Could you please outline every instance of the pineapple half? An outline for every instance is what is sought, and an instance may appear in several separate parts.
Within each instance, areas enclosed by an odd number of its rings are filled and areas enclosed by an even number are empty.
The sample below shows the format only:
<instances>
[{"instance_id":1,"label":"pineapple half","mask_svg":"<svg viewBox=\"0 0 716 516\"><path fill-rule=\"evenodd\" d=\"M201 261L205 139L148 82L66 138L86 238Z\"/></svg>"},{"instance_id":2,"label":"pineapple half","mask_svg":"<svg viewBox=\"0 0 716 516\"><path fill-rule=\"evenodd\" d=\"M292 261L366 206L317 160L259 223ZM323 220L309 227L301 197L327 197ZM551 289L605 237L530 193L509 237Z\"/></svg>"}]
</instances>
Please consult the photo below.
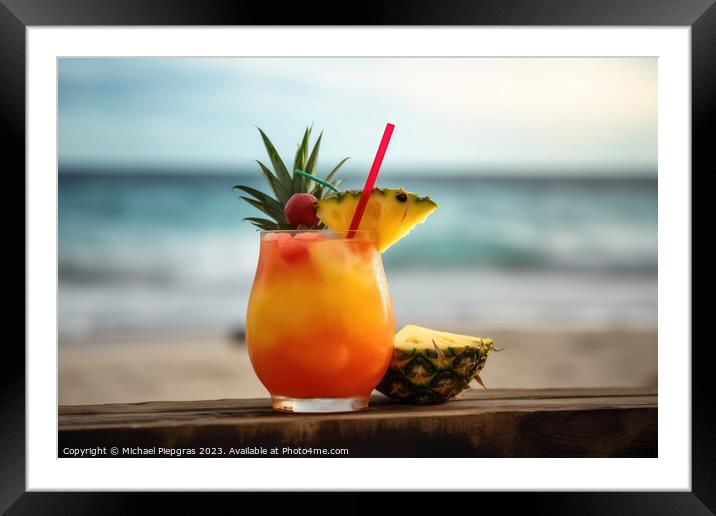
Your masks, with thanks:
<instances>
[{"instance_id":1,"label":"pineapple half","mask_svg":"<svg viewBox=\"0 0 716 516\"><path fill-rule=\"evenodd\" d=\"M488 338L480 338L437 331L413 325L406 325L395 335L393 359L377 390L392 399L415 404L443 403L467 388L473 379L485 387L478 374L485 365L487 357L494 349L493 340Z\"/></svg>"},{"instance_id":2,"label":"pineapple half","mask_svg":"<svg viewBox=\"0 0 716 516\"><path fill-rule=\"evenodd\" d=\"M370 196L358 229L375 231L377 236L377 245L380 252L384 252L396 242L404 237L416 226L425 221L430 214L439 206L427 196L422 197L402 189L374 188ZM334 231L344 231L349 229L355 211L362 192L358 190L345 190L340 192L328 194L318 201L317 215L321 222Z\"/></svg>"}]
</instances>

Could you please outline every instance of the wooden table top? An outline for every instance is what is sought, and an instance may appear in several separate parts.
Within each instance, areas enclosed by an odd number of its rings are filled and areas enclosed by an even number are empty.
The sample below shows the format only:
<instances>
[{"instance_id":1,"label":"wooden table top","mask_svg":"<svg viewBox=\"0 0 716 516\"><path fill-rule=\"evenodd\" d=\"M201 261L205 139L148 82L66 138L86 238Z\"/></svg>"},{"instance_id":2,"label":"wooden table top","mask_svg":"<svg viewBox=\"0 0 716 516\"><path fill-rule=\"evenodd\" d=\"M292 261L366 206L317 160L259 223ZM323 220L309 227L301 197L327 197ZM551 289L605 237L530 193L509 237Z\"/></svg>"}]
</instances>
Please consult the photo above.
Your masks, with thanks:
<instances>
[{"instance_id":1,"label":"wooden table top","mask_svg":"<svg viewBox=\"0 0 716 516\"><path fill-rule=\"evenodd\" d=\"M72 456L65 449L96 447L118 447L118 456L136 456L135 449L154 451L155 456L174 456L160 454L158 449L195 449L193 456L269 456L272 448L280 450L279 456L316 456L326 452L308 453L304 450L341 449L343 457L657 457L657 389L601 388L597 389L505 389L469 390L445 404L417 406L394 403L380 394L373 395L369 409L359 412L331 414L286 414L272 411L269 399L237 399L70 406L59 406L59 457Z\"/></svg>"}]
</instances>

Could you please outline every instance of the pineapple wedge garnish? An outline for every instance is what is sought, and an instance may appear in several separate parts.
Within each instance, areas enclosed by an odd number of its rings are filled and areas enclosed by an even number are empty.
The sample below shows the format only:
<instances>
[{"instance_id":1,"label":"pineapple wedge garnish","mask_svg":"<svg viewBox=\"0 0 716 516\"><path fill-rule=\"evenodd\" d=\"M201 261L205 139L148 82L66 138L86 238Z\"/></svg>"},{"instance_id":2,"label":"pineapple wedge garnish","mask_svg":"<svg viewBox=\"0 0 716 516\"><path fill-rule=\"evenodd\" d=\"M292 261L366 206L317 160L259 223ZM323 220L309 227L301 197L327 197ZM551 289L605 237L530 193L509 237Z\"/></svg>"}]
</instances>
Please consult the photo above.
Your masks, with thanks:
<instances>
[{"instance_id":1,"label":"pineapple wedge garnish","mask_svg":"<svg viewBox=\"0 0 716 516\"><path fill-rule=\"evenodd\" d=\"M377 245L380 252L384 252L396 242L404 237L416 226L425 221L430 214L439 206L427 196L422 197L402 189L374 188L371 194L359 226L358 230L375 231L377 238ZM349 229L361 192L357 190L346 190L338 193L330 193L321 199L318 204L317 216L327 227L335 231L344 231Z\"/></svg>"}]
</instances>

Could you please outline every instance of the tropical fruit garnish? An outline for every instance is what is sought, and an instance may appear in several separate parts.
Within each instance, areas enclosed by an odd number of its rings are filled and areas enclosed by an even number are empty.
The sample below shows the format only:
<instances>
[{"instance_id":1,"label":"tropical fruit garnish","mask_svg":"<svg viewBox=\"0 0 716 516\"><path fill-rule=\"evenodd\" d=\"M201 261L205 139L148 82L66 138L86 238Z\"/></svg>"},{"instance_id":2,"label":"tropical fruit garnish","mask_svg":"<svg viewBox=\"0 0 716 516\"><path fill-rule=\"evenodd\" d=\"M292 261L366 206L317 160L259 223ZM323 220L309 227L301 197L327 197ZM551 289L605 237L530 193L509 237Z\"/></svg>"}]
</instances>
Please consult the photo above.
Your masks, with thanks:
<instances>
[{"instance_id":1,"label":"tropical fruit garnish","mask_svg":"<svg viewBox=\"0 0 716 516\"><path fill-rule=\"evenodd\" d=\"M289 170L272 143L263 131L258 129L274 170L258 160L259 170L271 191L266 193L246 185L236 185L232 188L246 193L241 198L263 213L266 217L248 217L244 218L261 230L329 229L342 232L350 229L355 215L360 222L356 230L375 232L378 249L383 252L406 235L417 225L423 222L439 206L427 196L422 197L403 189L379 188L370 189L374 182L377 171L375 162L369 178L373 180L366 188L367 204L359 217L357 211L362 192L358 190L337 190L342 182L334 179L337 173L348 158L341 160L323 179L316 177L322 132L309 153L309 142L311 131L310 126L305 131L293 161L293 168ZM380 146L384 152L391 131L387 129Z\"/></svg>"},{"instance_id":2,"label":"tropical fruit garnish","mask_svg":"<svg viewBox=\"0 0 716 516\"><path fill-rule=\"evenodd\" d=\"M376 389L394 400L417 404L443 403L467 388L473 379L485 387L478 374L484 366L489 353L495 350L492 339L461 335L433 330L413 325L406 325L395 335L393 358L386 374Z\"/></svg>"},{"instance_id":3,"label":"tropical fruit garnish","mask_svg":"<svg viewBox=\"0 0 716 516\"><path fill-rule=\"evenodd\" d=\"M284 215L289 224L298 226L301 225L310 228L318 224L319 220L316 215L317 205L317 199L312 195L308 193L296 193L291 196L284 207Z\"/></svg>"},{"instance_id":4,"label":"tropical fruit garnish","mask_svg":"<svg viewBox=\"0 0 716 516\"><path fill-rule=\"evenodd\" d=\"M317 174L318 159L322 136L320 134L309 154L309 142L311 131L310 127L305 130L295 155L291 172L287 167L272 143L263 131L258 129L273 168L273 170L258 160L259 171L270 187L272 195L260 191L246 185L237 185L233 187L249 195L240 197L270 218L254 217L244 218L261 230L324 229L323 225L314 217L306 209L305 196L299 202L300 211L289 209L289 217L293 220L288 220L285 210L287 205L296 194L310 194L315 200L320 200L326 190L326 184L334 188L338 187L342 182L334 180L335 175L348 158L341 160L319 184L305 177ZM291 173L299 168L304 174ZM294 213L296 218L291 218Z\"/></svg>"},{"instance_id":5,"label":"tropical fruit garnish","mask_svg":"<svg viewBox=\"0 0 716 516\"><path fill-rule=\"evenodd\" d=\"M439 206L427 196L421 197L403 189L375 188L371 192L366 208L359 225L358 230L375 231L379 251L383 252L406 235L416 226L425 221L430 214ZM350 228L351 222L362 192L358 190L345 190L340 192L331 192L318 201L317 216L325 226L335 231L346 231Z\"/></svg>"}]
</instances>

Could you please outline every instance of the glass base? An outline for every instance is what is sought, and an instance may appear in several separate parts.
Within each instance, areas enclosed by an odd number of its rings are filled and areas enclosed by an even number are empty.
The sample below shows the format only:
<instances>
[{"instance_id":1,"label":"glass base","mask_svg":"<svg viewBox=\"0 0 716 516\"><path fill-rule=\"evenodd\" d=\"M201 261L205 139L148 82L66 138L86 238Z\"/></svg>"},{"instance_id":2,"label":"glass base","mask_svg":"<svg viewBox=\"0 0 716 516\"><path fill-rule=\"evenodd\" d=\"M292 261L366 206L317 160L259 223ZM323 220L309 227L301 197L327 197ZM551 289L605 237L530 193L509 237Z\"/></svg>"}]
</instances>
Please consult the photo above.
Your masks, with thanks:
<instances>
[{"instance_id":1,"label":"glass base","mask_svg":"<svg viewBox=\"0 0 716 516\"><path fill-rule=\"evenodd\" d=\"M277 411L283 412L302 413L321 413L344 412L351 412L363 410L368 407L369 400L369 396L361 396L345 398L293 398L282 396L272 396L272 408Z\"/></svg>"}]
</instances>

